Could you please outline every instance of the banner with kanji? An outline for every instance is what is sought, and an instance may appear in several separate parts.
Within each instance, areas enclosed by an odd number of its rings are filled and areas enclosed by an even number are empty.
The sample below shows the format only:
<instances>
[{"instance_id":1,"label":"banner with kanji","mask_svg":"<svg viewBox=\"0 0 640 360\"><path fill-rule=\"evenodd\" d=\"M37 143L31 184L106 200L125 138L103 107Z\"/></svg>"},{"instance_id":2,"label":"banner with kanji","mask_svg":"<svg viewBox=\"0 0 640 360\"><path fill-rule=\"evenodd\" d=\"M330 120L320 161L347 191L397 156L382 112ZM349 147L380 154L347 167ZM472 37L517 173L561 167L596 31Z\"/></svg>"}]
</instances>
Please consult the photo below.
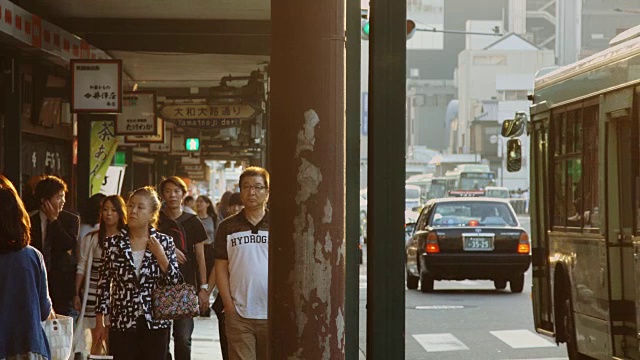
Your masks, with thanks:
<instances>
[{"instance_id":1,"label":"banner with kanji","mask_svg":"<svg viewBox=\"0 0 640 360\"><path fill-rule=\"evenodd\" d=\"M101 187L104 185L106 174L118 146L118 140L115 135L115 125L114 121L93 121L91 129L90 166L90 174L89 178L90 184L90 196L100 192Z\"/></svg>"}]
</instances>

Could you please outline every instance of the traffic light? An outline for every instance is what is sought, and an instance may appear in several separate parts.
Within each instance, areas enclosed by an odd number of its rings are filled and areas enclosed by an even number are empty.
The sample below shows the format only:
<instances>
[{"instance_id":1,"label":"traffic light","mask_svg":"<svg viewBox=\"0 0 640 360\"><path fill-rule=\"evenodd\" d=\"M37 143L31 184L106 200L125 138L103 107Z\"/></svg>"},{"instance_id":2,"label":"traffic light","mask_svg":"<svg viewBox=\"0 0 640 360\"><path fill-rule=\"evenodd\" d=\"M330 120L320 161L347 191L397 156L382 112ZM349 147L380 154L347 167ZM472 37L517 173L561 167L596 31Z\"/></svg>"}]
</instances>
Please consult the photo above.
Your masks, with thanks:
<instances>
[{"instance_id":1,"label":"traffic light","mask_svg":"<svg viewBox=\"0 0 640 360\"><path fill-rule=\"evenodd\" d=\"M199 138L187 138L185 144L186 151L195 152L199 151L200 147L200 142Z\"/></svg>"},{"instance_id":2,"label":"traffic light","mask_svg":"<svg viewBox=\"0 0 640 360\"><path fill-rule=\"evenodd\" d=\"M408 41L411 37L412 38L416 31L416 26L417 28L415 21L408 19L406 21L406 38Z\"/></svg>"},{"instance_id":3,"label":"traffic light","mask_svg":"<svg viewBox=\"0 0 640 360\"><path fill-rule=\"evenodd\" d=\"M361 19L361 36L362 40L369 40L371 25L370 21L367 19ZM416 22L407 18L406 23L406 39L408 40L415 34L416 30Z\"/></svg>"},{"instance_id":4,"label":"traffic light","mask_svg":"<svg viewBox=\"0 0 640 360\"><path fill-rule=\"evenodd\" d=\"M369 40L370 28L370 24L369 20L365 19L362 19L361 22L361 36L362 40Z\"/></svg>"}]
</instances>

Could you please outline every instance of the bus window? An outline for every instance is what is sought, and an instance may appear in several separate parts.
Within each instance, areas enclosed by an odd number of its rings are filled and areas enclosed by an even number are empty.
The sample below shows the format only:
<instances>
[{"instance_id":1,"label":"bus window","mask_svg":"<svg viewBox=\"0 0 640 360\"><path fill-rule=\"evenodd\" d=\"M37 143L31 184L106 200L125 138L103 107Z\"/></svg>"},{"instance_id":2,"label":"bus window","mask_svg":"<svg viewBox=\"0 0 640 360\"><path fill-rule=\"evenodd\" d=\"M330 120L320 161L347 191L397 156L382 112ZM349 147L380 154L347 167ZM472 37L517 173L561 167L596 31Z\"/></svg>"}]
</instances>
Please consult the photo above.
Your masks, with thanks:
<instances>
[{"instance_id":1,"label":"bus window","mask_svg":"<svg viewBox=\"0 0 640 360\"><path fill-rule=\"evenodd\" d=\"M617 129L618 143L618 183L620 195L619 199L620 213L620 222L621 230L626 232L632 230L633 224L633 210L632 197L633 189L632 187L634 175L634 167L632 163L633 156L633 140L631 130L630 121L628 117L615 119L618 123Z\"/></svg>"},{"instance_id":2,"label":"bus window","mask_svg":"<svg viewBox=\"0 0 640 360\"><path fill-rule=\"evenodd\" d=\"M589 209L594 207L593 190L593 180L597 189L597 165L585 174L585 160L597 162L597 143L590 138L586 142L583 138L586 131L592 136L597 136L597 122L593 122L587 130L583 129L583 108L578 108L553 115L553 130L550 134L551 143L554 147L553 152L553 172L552 176L553 182L550 198L553 213L552 226L579 229L583 228L591 220L585 219L593 213ZM589 145L589 149L582 148Z\"/></svg>"},{"instance_id":3,"label":"bus window","mask_svg":"<svg viewBox=\"0 0 640 360\"><path fill-rule=\"evenodd\" d=\"M598 133L598 116L599 110L598 105L584 108L583 119L583 134L584 138L583 145L583 202L584 224L584 228L599 228L599 219L598 214L599 204L598 181L598 170L599 166L598 157L599 140Z\"/></svg>"},{"instance_id":4,"label":"bus window","mask_svg":"<svg viewBox=\"0 0 640 360\"><path fill-rule=\"evenodd\" d=\"M566 195L567 203L567 227L575 227L582 228L582 185L581 181L582 169L581 159L569 159L567 163L567 196Z\"/></svg>"},{"instance_id":5,"label":"bus window","mask_svg":"<svg viewBox=\"0 0 640 360\"><path fill-rule=\"evenodd\" d=\"M582 108L572 111L568 111L566 117L566 125L567 133L566 138L567 144L566 148L567 154L567 187L566 191L567 209L567 227L582 228L583 220L583 206L582 161L581 156L582 150L581 146L582 126Z\"/></svg>"},{"instance_id":6,"label":"bus window","mask_svg":"<svg viewBox=\"0 0 640 360\"><path fill-rule=\"evenodd\" d=\"M565 178L566 174L565 169L565 162L556 160L554 175L555 182L553 190L554 197L553 202L553 217L552 222L553 226L560 227L566 226L566 208L565 195L566 183Z\"/></svg>"}]
</instances>

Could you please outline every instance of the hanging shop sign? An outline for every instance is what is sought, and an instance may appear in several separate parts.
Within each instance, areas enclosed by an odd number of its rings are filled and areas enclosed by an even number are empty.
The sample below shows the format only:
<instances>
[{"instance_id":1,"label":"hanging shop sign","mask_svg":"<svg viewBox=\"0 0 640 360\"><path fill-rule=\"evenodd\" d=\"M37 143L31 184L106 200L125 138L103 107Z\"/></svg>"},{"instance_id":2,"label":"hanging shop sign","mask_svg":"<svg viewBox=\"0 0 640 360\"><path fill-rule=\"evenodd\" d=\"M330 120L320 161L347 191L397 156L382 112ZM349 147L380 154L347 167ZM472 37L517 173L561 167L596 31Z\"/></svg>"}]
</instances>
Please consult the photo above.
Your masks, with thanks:
<instances>
[{"instance_id":1,"label":"hanging shop sign","mask_svg":"<svg viewBox=\"0 0 640 360\"><path fill-rule=\"evenodd\" d=\"M157 135L158 120L156 109L156 96L155 92L125 92L123 97L122 106L122 113L117 116L115 131L117 135Z\"/></svg>"},{"instance_id":2,"label":"hanging shop sign","mask_svg":"<svg viewBox=\"0 0 640 360\"><path fill-rule=\"evenodd\" d=\"M205 170L204 165L200 164L198 165L183 165L181 166L184 171L191 172L200 172Z\"/></svg>"},{"instance_id":3,"label":"hanging shop sign","mask_svg":"<svg viewBox=\"0 0 640 360\"><path fill-rule=\"evenodd\" d=\"M172 135L172 131L174 130L168 129L167 130L165 125L165 134L163 143L153 143L149 144L149 151L155 153L170 153L171 151Z\"/></svg>"},{"instance_id":4,"label":"hanging shop sign","mask_svg":"<svg viewBox=\"0 0 640 360\"><path fill-rule=\"evenodd\" d=\"M115 135L114 130L114 121L104 120L106 121L94 121L91 123L90 156L90 191L91 195L98 193L102 187L108 169L118 146L118 140Z\"/></svg>"},{"instance_id":5,"label":"hanging shop sign","mask_svg":"<svg viewBox=\"0 0 640 360\"><path fill-rule=\"evenodd\" d=\"M250 120L256 117L262 111L249 104L221 104L217 105L197 104L182 104L178 105L167 105L162 108L160 115L163 119L168 120L181 127L206 129L231 127L240 126L242 121Z\"/></svg>"},{"instance_id":6,"label":"hanging shop sign","mask_svg":"<svg viewBox=\"0 0 640 360\"><path fill-rule=\"evenodd\" d=\"M198 165L202 164L202 159L198 156L185 156L181 157L181 164L184 165Z\"/></svg>"},{"instance_id":7,"label":"hanging shop sign","mask_svg":"<svg viewBox=\"0 0 640 360\"><path fill-rule=\"evenodd\" d=\"M152 143L156 143L163 144L165 137L165 130L164 121L161 119L157 119L158 121L157 133L152 135L125 135L125 144Z\"/></svg>"},{"instance_id":8,"label":"hanging shop sign","mask_svg":"<svg viewBox=\"0 0 640 360\"><path fill-rule=\"evenodd\" d=\"M182 134L173 133L172 135L171 142L171 155L188 155L188 152L186 151L185 144L185 136L186 135Z\"/></svg>"},{"instance_id":9,"label":"hanging shop sign","mask_svg":"<svg viewBox=\"0 0 640 360\"><path fill-rule=\"evenodd\" d=\"M71 111L75 113L122 113L122 60L71 60L70 64L71 70L72 89L71 104Z\"/></svg>"},{"instance_id":10,"label":"hanging shop sign","mask_svg":"<svg viewBox=\"0 0 640 360\"><path fill-rule=\"evenodd\" d=\"M120 195L122 187L125 171L125 166L109 166L103 180L102 185L100 189L100 193L108 196L115 195Z\"/></svg>"}]
</instances>

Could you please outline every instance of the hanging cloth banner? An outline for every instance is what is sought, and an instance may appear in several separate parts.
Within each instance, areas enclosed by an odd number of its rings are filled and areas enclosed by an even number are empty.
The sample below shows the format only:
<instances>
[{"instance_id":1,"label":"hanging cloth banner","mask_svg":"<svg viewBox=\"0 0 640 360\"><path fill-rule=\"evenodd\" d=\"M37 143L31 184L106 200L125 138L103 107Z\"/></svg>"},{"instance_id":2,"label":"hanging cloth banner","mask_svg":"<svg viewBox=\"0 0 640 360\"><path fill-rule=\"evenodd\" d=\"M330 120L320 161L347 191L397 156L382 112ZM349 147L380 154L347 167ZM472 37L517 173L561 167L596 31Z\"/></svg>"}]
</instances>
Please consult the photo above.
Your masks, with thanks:
<instances>
[{"instance_id":1,"label":"hanging cloth banner","mask_svg":"<svg viewBox=\"0 0 640 360\"><path fill-rule=\"evenodd\" d=\"M115 136L115 125L114 121L93 121L91 128L90 173L89 177L90 183L90 192L91 196L99 192L104 184L107 171L110 166L118 145L118 140Z\"/></svg>"}]
</instances>

